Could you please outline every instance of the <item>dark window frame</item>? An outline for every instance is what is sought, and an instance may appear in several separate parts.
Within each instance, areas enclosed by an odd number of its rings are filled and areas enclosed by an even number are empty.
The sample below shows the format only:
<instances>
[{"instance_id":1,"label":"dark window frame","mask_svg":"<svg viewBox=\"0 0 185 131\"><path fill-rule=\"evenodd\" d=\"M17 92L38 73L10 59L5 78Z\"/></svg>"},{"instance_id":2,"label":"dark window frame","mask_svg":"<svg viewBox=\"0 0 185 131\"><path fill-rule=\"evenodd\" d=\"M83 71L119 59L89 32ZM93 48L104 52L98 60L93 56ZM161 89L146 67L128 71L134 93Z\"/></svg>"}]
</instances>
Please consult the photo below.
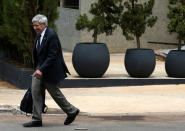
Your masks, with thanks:
<instances>
[{"instance_id":1,"label":"dark window frame","mask_svg":"<svg viewBox=\"0 0 185 131\"><path fill-rule=\"evenodd\" d=\"M63 7L66 8L79 9L79 0L64 0L63 3Z\"/></svg>"}]
</instances>

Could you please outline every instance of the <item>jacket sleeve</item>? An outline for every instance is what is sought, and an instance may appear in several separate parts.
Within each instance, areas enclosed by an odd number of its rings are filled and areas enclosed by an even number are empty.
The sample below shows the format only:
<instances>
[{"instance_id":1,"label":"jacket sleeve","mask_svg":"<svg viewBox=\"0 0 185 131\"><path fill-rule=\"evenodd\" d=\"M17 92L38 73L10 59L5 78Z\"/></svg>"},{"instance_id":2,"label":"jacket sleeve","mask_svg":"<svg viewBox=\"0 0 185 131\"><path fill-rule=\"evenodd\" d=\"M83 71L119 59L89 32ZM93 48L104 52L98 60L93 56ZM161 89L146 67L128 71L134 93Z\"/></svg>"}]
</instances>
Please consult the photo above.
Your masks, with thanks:
<instances>
[{"instance_id":1,"label":"jacket sleeve","mask_svg":"<svg viewBox=\"0 0 185 131\"><path fill-rule=\"evenodd\" d=\"M39 68L40 71L44 73L46 71L47 67L51 66L52 64L56 62L57 59L58 47L59 49L58 44L58 40L56 35L52 35L48 41L48 48L47 46L48 53L46 58L44 62Z\"/></svg>"}]
</instances>

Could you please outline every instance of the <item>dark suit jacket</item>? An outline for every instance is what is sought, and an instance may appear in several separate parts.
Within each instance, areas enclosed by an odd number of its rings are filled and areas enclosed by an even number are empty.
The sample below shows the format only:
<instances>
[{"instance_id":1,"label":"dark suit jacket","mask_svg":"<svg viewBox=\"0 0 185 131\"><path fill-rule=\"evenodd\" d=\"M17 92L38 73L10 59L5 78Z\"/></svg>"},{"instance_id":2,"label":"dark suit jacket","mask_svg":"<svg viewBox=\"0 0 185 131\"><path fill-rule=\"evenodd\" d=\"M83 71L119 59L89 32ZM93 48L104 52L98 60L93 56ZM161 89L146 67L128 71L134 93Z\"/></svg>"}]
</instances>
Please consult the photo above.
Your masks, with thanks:
<instances>
[{"instance_id":1,"label":"dark suit jacket","mask_svg":"<svg viewBox=\"0 0 185 131\"><path fill-rule=\"evenodd\" d=\"M37 42L35 39L35 42L33 50L34 68L35 69L39 69L43 74L43 80L47 81L49 83L56 84L67 77L66 73L68 73L70 74L67 68L63 58L61 46L58 36L54 30L48 27L47 28L41 44L40 50L41 51L37 52L36 47Z\"/></svg>"}]
</instances>

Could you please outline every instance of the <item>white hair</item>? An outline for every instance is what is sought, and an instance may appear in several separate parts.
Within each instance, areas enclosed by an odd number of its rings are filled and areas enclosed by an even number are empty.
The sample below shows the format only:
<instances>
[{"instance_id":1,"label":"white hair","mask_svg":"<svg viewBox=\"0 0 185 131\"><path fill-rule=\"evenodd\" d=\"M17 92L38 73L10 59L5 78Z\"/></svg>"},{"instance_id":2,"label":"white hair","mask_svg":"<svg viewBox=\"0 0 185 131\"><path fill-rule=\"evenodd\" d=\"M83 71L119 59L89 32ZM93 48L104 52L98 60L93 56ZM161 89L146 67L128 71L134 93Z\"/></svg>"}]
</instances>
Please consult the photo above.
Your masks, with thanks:
<instances>
[{"instance_id":1,"label":"white hair","mask_svg":"<svg viewBox=\"0 0 185 131\"><path fill-rule=\"evenodd\" d=\"M37 21L41 24L46 23L46 25L48 25L48 21L46 16L41 14L37 14L37 15L33 17L32 22L32 23L36 21Z\"/></svg>"}]
</instances>

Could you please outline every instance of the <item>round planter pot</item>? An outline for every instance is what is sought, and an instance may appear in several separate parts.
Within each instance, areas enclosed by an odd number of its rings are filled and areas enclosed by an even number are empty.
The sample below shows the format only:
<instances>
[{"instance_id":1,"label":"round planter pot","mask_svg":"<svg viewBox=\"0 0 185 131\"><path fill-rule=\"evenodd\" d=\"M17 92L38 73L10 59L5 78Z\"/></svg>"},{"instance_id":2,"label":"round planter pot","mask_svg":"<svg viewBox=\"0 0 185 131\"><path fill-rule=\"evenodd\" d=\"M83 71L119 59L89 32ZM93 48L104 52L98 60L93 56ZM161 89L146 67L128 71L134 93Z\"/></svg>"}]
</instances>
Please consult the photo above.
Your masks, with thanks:
<instances>
[{"instance_id":1,"label":"round planter pot","mask_svg":"<svg viewBox=\"0 0 185 131\"><path fill-rule=\"evenodd\" d=\"M156 63L155 54L153 50L151 49L127 49L125 56L125 67L128 73L131 77L143 78L148 77L152 74L155 68Z\"/></svg>"},{"instance_id":2,"label":"round planter pot","mask_svg":"<svg viewBox=\"0 0 185 131\"><path fill-rule=\"evenodd\" d=\"M171 77L184 78L185 78L185 51L183 51L171 50L168 54L165 61L165 68L166 72L170 78Z\"/></svg>"},{"instance_id":3,"label":"round planter pot","mask_svg":"<svg viewBox=\"0 0 185 131\"><path fill-rule=\"evenodd\" d=\"M75 47L73 53L72 60L73 66L76 71L79 75L79 76L84 77L92 77L90 78L100 77L105 73L109 65L110 59L110 55L107 47L106 44L102 43L96 43L98 44L90 43L77 43Z\"/></svg>"}]
</instances>

